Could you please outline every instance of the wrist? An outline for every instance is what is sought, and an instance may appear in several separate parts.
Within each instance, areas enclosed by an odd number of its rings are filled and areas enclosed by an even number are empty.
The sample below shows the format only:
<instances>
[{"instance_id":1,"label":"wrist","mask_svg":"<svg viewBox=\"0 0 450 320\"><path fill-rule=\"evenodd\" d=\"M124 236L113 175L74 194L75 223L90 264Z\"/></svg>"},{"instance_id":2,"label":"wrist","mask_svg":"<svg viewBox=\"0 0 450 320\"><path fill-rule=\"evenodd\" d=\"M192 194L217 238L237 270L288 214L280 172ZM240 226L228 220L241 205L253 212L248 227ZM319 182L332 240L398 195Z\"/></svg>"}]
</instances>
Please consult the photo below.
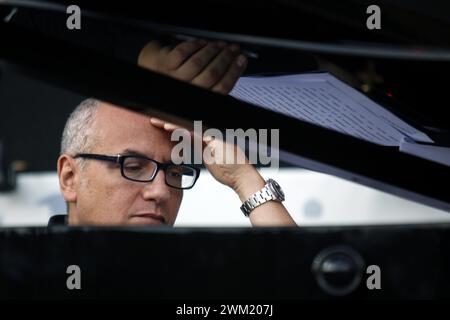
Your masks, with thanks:
<instances>
[{"instance_id":1,"label":"wrist","mask_svg":"<svg viewBox=\"0 0 450 320\"><path fill-rule=\"evenodd\" d=\"M239 197L242 202L246 200L256 192L263 188L266 182L256 169L256 168L250 165L244 169L238 176L238 178L232 188L237 193Z\"/></svg>"}]
</instances>

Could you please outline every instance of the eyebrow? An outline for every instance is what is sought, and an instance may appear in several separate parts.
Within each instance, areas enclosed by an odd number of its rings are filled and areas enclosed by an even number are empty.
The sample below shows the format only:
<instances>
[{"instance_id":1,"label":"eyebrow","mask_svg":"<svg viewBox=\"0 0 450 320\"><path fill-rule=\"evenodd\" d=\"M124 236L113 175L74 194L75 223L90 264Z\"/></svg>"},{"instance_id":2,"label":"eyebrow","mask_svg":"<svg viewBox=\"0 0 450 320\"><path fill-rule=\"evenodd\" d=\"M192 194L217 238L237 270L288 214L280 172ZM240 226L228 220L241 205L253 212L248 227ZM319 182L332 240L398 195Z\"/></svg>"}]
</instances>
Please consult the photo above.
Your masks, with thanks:
<instances>
[{"instance_id":1,"label":"eyebrow","mask_svg":"<svg viewBox=\"0 0 450 320\"><path fill-rule=\"evenodd\" d=\"M125 156L140 156L146 158L154 160L152 159L154 158L147 156L149 155L144 154L141 152L132 149L128 149L128 148L124 150L119 154L121 154ZM172 161L170 160L168 161L161 162L164 163L172 163Z\"/></svg>"},{"instance_id":2,"label":"eyebrow","mask_svg":"<svg viewBox=\"0 0 450 320\"><path fill-rule=\"evenodd\" d=\"M140 156L148 158L151 158L145 154L142 153L138 151L131 149L126 149L124 150L119 154L125 155L129 155Z\"/></svg>"}]
</instances>

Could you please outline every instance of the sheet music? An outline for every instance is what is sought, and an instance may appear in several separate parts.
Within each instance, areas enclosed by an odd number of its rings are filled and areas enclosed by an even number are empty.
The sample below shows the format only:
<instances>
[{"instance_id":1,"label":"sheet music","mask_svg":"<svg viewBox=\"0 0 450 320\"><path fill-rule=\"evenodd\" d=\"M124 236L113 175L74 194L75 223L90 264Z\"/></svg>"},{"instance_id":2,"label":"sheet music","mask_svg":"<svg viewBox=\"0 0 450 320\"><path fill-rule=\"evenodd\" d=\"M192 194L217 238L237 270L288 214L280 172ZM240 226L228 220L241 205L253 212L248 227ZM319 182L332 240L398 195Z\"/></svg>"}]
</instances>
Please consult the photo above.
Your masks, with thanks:
<instances>
[{"instance_id":1,"label":"sheet music","mask_svg":"<svg viewBox=\"0 0 450 320\"><path fill-rule=\"evenodd\" d=\"M432 142L432 140L423 133L417 130L351 87L347 85L328 73L307 74L271 77L242 77L235 86L230 95L238 99L302 120L306 121L381 145L390 146L399 146L405 136L424 142Z\"/></svg>"}]
</instances>

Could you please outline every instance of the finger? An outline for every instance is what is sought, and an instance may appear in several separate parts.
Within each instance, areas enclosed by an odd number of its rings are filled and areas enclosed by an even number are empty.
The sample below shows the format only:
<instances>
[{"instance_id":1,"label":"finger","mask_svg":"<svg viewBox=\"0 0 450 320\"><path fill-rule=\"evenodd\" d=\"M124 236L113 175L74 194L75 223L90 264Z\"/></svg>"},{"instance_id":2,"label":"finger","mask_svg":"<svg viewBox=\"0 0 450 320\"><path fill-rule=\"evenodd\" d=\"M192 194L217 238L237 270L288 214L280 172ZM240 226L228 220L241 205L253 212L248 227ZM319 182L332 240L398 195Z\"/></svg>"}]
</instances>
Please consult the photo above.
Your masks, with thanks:
<instances>
[{"instance_id":1,"label":"finger","mask_svg":"<svg viewBox=\"0 0 450 320\"><path fill-rule=\"evenodd\" d=\"M166 122L164 125L164 129L171 132L176 130L177 129L183 129L182 127L171 123Z\"/></svg>"},{"instance_id":2,"label":"finger","mask_svg":"<svg viewBox=\"0 0 450 320\"><path fill-rule=\"evenodd\" d=\"M189 82L197 76L216 56L226 44L222 42L216 43L211 42L194 54L188 59L176 70L175 77L180 80L189 81Z\"/></svg>"},{"instance_id":3,"label":"finger","mask_svg":"<svg viewBox=\"0 0 450 320\"><path fill-rule=\"evenodd\" d=\"M233 44L224 48L204 70L196 77L190 82L204 88L211 88L219 82L225 75L232 64L234 60L239 53L239 47Z\"/></svg>"},{"instance_id":4,"label":"finger","mask_svg":"<svg viewBox=\"0 0 450 320\"><path fill-rule=\"evenodd\" d=\"M197 135L194 130L189 130L183 127L175 125L176 124L167 123L167 121L164 125L164 130L169 133L173 133L175 131L180 129L188 132L191 143L195 143L196 140L201 142L202 136Z\"/></svg>"},{"instance_id":5,"label":"finger","mask_svg":"<svg viewBox=\"0 0 450 320\"><path fill-rule=\"evenodd\" d=\"M210 136L204 136L203 138L203 142L207 144L214 140L214 138Z\"/></svg>"},{"instance_id":6,"label":"finger","mask_svg":"<svg viewBox=\"0 0 450 320\"><path fill-rule=\"evenodd\" d=\"M164 129L164 124L167 122L165 121L164 121L158 118L152 117L150 119L151 124L161 129Z\"/></svg>"},{"instance_id":7,"label":"finger","mask_svg":"<svg viewBox=\"0 0 450 320\"><path fill-rule=\"evenodd\" d=\"M163 62L164 66L167 70L174 70L178 68L188 59L195 53L204 47L208 42L204 40L200 39L198 40L190 41L186 41L177 45L170 51L166 57Z\"/></svg>"},{"instance_id":8,"label":"finger","mask_svg":"<svg viewBox=\"0 0 450 320\"><path fill-rule=\"evenodd\" d=\"M140 52L138 58L138 66L152 70L154 70L155 69L157 64L158 54L161 49L161 45L156 41L151 41L145 45Z\"/></svg>"},{"instance_id":9,"label":"finger","mask_svg":"<svg viewBox=\"0 0 450 320\"><path fill-rule=\"evenodd\" d=\"M176 125L160 119L159 118L151 117L150 120L151 124L160 129L167 130L165 131L171 132L175 131L177 129L184 129L183 127Z\"/></svg>"},{"instance_id":10,"label":"finger","mask_svg":"<svg viewBox=\"0 0 450 320\"><path fill-rule=\"evenodd\" d=\"M224 77L212 88L212 91L223 94L227 94L231 91L241 75L244 71L247 65L247 58L241 54L237 57L236 57L231 66L228 70Z\"/></svg>"}]
</instances>

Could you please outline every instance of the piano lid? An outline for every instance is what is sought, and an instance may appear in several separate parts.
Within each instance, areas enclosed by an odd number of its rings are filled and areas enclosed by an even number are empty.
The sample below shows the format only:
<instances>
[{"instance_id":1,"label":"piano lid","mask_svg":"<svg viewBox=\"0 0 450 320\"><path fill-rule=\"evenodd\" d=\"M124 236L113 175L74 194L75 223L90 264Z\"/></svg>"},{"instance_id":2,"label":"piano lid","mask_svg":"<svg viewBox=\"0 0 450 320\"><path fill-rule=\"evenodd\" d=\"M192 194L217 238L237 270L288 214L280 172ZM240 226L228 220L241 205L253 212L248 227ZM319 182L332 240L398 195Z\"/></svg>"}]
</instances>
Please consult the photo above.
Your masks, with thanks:
<instances>
[{"instance_id":1,"label":"piano lid","mask_svg":"<svg viewBox=\"0 0 450 320\"><path fill-rule=\"evenodd\" d=\"M315 170L322 171L447 210L450 202L448 193L439 185L450 181L450 171L448 167L375 145L302 122L196 88L141 69L119 60L115 56L96 50L95 45L70 41L63 36L56 39L54 34L36 33L36 28L30 30L18 28L12 23L5 23L1 28L4 47L0 53L0 58L6 61L11 70L23 73L83 95L94 96L130 108L142 110L149 107L167 117L175 116L186 120L203 119L205 123L217 128L265 128L269 126L282 128L286 134L298 138L280 140L280 148L285 152L281 160ZM256 72L277 71L279 60L287 62L309 58L332 62L356 80L357 85L371 85L368 94L385 99L387 92L391 94L389 105L392 111L397 112L432 135L435 141L446 142L449 119L443 115L441 102L446 90L440 76L448 71L447 47L435 41L436 33L424 42L411 32L402 33L400 29L387 28L370 39L383 39L385 43L398 45L394 51L403 56L383 56L386 46L365 43L366 53L343 49L356 48L352 45L363 38L349 32L349 15L340 23L333 22L334 28L329 29L332 18L323 15L333 7L323 6L322 15L315 16L328 26L329 36L319 22L316 29L298 17L312 14L294 2L275 1L262 5L249 1L235 17L233 25L221 25L222 18L213 19L207 14L212 8L202 11L206 16L185 20L175 20L186 6L182 4L170 17L165 10L146 11L143 6L132 0L119 16L118 6L112 5L97 11L95 6L82 2L83 14L90 19L119 25L148 32L153 35L172 35L177 32L193 35L203 35L236 41L259 53L260 58L255 60ZM435 28L434 21L446 21L420 12L401 11L413 17L418 17L431 22L423 27L428 30ZM419 52L412 59L410 48L414 41L422 44L440 46L427 49L426 54ZM226 4L220 1L213 9L224 6L221 17L236 10L236 1ZM285 23L292 23L291 27L284 30L274 27L278 22L277 12L284 13ZM51 9L65 16L65 1L52 2ZM242 13L251 8L263 10L253 25L254 17L248 10L245 22ZM215 111L205 107L211 105L229 110L219 120ZM178 109L177 104L191 99L198 102L190 108ZM157 85L161 90L147 94L151 84ZM43 4L32 1L28 3L35 8ZM201 2L196 2L189 8L195 10ZM317 45L313 48L304 48L305 44ZM329 150L341 150L332 156ZM14 1L5 1L0 4L9 3L8 9ZM379 52L371 58L370 51ZM297 15L297 20L287 19ZM379 83L375 80L378 76L382 79ZM38 15L47 13L37 10ZM120 42L111 44L120 47ZM263 21L261 17L272 18ZM175 89L179 94L171 94ZM314 144L309 140L314 136Z\"/></svg>"}]
</instances>

